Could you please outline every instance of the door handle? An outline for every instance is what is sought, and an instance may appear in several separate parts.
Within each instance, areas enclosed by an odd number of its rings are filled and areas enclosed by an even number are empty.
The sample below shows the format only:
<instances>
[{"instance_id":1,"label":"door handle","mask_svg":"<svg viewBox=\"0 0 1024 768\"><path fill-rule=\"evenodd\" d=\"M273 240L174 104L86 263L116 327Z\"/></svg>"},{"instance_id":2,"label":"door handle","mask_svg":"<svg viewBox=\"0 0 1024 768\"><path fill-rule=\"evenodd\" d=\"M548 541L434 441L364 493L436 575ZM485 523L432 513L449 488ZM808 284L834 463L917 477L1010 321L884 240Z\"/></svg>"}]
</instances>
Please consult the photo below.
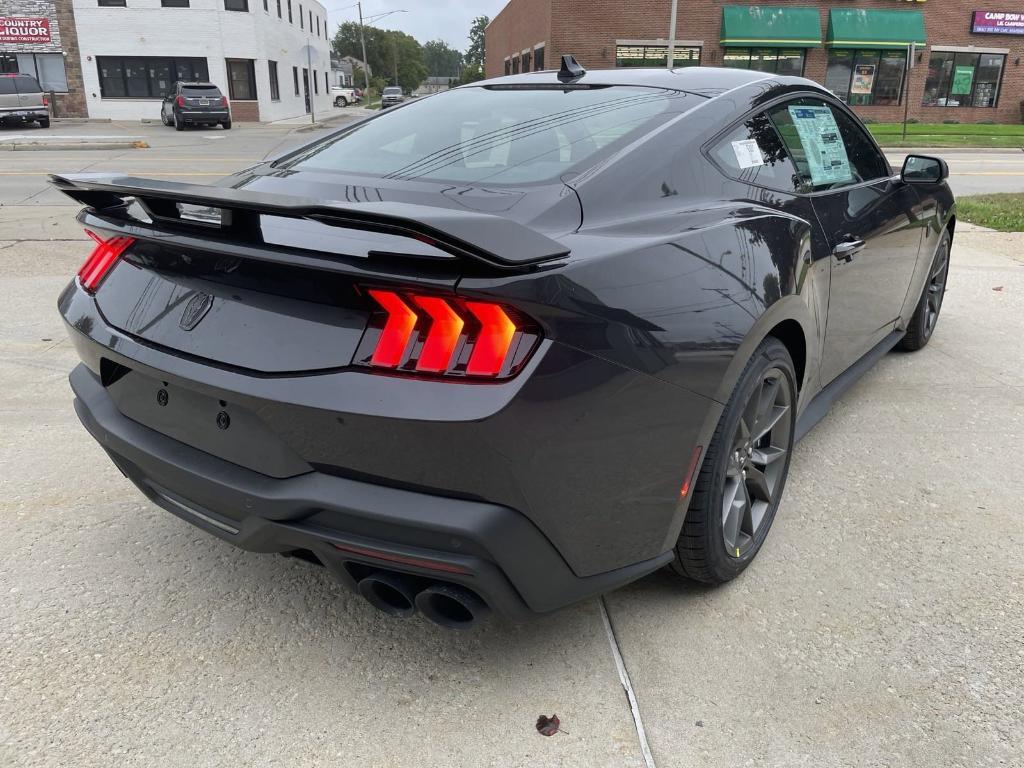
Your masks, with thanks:
<instances>
[{"instance_id":1,"label":"door handle","mask_svg":"<svg viewBox=\"0 0 1024 768\"><path fill-rule=\"evenodd\" d=\"M865 241L856 239L841 242L835 246L832 252L838 261L850 263L854 256L865 248Z\"/></svg>"}]
</instances>

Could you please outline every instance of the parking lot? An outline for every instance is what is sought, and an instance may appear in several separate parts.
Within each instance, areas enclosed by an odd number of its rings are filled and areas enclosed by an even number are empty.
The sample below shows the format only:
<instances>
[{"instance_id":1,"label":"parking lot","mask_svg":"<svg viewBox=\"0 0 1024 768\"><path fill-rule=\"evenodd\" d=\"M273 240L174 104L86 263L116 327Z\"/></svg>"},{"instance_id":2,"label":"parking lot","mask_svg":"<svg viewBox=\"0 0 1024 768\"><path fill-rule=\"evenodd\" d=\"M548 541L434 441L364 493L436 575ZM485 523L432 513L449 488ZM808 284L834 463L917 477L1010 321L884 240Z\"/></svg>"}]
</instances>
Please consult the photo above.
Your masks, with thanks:
<instances>
[{"instance_id":1,"label":"parking lot","mask_svg":"<svg viewBox=\"0 0 1024 768\"><path fill-rule=\"evenodd\" d=\"M1024 766L1024 474L1019 467L1024 421L1024 236L958 227L943 315L931 345L917 354L891 353L848 393L797 448L780 516L756 562L741 578L719 589L688 588L661 572L618 592L521 626L493 619L470 633L447 632L421 619L391 621L333 582L325 571L292 559L240 552L148 503L117 471L75 418L66 376L77 361L55 308L56 297L87 255L88 240L73 219L77 207L44 184L47 172L108 169L204 184L326 130L264 125L183 133L136 124L54 126L58 136L138 136L150 149L0 153L0 618L0 766L645 766L645 755L612 649L620 651L654 761L658 767L716 766ZM957 192L1024 189L1024 155L949 154ZM545 739L533 729L538 715L557 713L566 732Z\"/></svg>"}]
</instances>

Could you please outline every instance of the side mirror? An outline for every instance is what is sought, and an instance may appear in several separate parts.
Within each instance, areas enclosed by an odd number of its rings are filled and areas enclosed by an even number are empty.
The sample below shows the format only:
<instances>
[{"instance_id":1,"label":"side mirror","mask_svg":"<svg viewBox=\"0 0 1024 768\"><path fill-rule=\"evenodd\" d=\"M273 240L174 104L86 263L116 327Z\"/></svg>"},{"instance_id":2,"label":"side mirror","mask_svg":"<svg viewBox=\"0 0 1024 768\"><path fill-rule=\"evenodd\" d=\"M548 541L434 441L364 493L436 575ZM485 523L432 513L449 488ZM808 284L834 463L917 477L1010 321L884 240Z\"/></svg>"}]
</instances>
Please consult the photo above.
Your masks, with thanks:
<instances>
[{"instance_id":1,"label":"side mirror","mask_svg":"<svg viewBox=\"0 0 1024 768\"><path fill-rule=\"evenodd\" d=\"M911 184L931 184L941 182L949 176L948 164L940 158L920 155L908 155L903 164L900 175L903 182Z\"/></svg>"}]
</instances>

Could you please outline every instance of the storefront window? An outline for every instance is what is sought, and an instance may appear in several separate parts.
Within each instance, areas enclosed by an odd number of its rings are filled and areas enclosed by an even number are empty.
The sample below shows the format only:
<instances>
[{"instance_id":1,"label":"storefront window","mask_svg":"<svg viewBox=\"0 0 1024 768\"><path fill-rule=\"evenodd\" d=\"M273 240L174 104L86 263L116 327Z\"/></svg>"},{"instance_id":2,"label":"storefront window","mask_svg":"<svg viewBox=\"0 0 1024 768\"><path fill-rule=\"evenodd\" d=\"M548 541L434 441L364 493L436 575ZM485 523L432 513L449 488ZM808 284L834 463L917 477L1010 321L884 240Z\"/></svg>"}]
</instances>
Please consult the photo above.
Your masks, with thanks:
<instances>
[{"instance_id":1,"label":"storefront window","mask_svg":"<svg viewBox=\"0 0 1024 768\"><path fill-rule=\"evenodd\" d=\"M772 73L789 76L802 76L804 67L805 49L753 48L726 48L723 57L723 65L727 67L740 68Z\"/></svg>"},{"instance_id":2,"label":"storefront window","mask_svg":"<svg viewBox=\"0 0 1024 768\"><path fill-rule=\"evenodd\" d=\"M534 70L539 71L544 69L544 47L542 46L534 50Z\"/></svg>"},{"instance_id":3,"label":"storefront window","mask_svg":"<svg viewBox=\"0 0 1024 768\"><path fill-rule=\"evenodd\" d=\"M7 73L20 73L30 75L38 80L43 90L64 93L68 92L65 68L64 55L60 53L19 53L17 54L0 54L0 72Z\"/></svg>"},{"instance_id":4,"label":"storefront window","mask_svg":"<svg viewBox=\"0 0 1024 768\"><path fill-rule=\"evenodd\" d=\"M96 58L99 75L101 96L105 98L161 98L166 95L175 81L204 81L209 79L206 58L111 57L101 56Z\"/></svg>"},{"instance_id":5,"label":"storefront window","mask_svg":"<svg viewBox=\"0 0 1024 768\"><path fill-rule=\"evenodd\" d=\"M668 49L666 45L616 45L616 67L665 67L667 62ZM698 66L700 62L701 51L700 47L676 46L674 50L674 67Z\"/></svg>"},{"instance_id":6,"label":"storefront window","mask_svg":"<svg viewBox=\"0 0 1024 768\"><path fill-rule=\"evenodd\" d=\"M1005 63L1005 55L988 53L932 52L931 56L922 104L926 106L956 107L960 106L993 107L997 106L1002 73Z\"/></svg>"},{"instance_id":7,"label":"storefront window","mask_svg":"<svg viewBox=\"0 0 1024 768\"><path fill-rule=\"evenodd\" d=\"M906 52L901 50L857 50L831 49L828 55L825 86L843 100L852 105L864 106L871 105L895 105L900 103L904 74L906 67Z\"/></svg>"}]
</instances>

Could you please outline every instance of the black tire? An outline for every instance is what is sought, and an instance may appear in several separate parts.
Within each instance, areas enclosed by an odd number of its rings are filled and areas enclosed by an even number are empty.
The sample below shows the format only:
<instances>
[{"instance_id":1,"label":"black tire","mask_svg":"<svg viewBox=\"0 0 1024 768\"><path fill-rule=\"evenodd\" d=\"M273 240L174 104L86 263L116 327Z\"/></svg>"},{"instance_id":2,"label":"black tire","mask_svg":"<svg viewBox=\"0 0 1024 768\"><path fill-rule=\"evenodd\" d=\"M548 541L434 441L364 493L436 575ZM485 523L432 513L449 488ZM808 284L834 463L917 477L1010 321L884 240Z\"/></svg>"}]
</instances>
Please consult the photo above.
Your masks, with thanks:
<instances>
[{"instance_id":1,"label":"black tire","mask_svg":"<svg viewBox=\"0 0 1024 768\"><path fill-rule=\"evenodd\" d=\"M932 336L939 317L945 293L948 276L951 239L948 230L945 230L932 260L922 292L908 326L907 332L899 343L898 348L905 351L916 351L927 345Z\"/></svg>"},{"instance_id":2,"label":"black tire","mask_svg":"<svg viewBox=\"0 0 1024 768\"><path fill-rule=\"evenodd\" d=\"M165 113L161 110L160 117L161 121L164 126L170 126L171 124L167 117Z\"/></svg>"},{"instance_id":3,"label":"black tire","mask_svg":"<svg viewBox=\"0 0 1024 768\"><path fill-rule=\"evenodd\" d=\"M39 127L45 129L50 127L50 121L47 117L46 119L42 119L38 120Z\"/></svg>"},{"instance_id":4,"label":"black tire","mask_svg":"<svg viewBox=\"0 0 1024 768\"><path fill-rule=\"evenodd\" d=\"M709 584L721 584L738 576L756 556L770 529L783 494L795 435L797 387L795 370L786 346L770 336L757 348L740 377L708 447L692 492L692 499L676 548L676 558L672 566L676 573L688 579ZM751 441L752 434L768 423L773 424L764 436Z\"/></svg>"},{"instance_id":5,"label":"black tire","mask_svg":"<svg viewBox=\"0 0 1024 768\"><path fill-rule=\"evenodd\" d=\"M335 99L334 106L337 107L344 108L348 106L348 102L346 98L341 96Z\"/></svg>"},{"instance_id":6,"label":"black tire","mask_svg":"<svg viewBox=\"0 0 1024 768\"><path fill-rule=\"evenodd\" d=\"M173 123L174 127L176 131L183 131L185 126L184 127L184 122L179 120L176 114L172 113Z\"/></svg>"},{"instance_id":7,"label":"black tire","mask_svg":"<svg viewBox=\"0 0 1024 768\"><path fill-rule=\"evenodd\" d=\"M224 130L230 130L232 127L232 121L230 120L226 120L221 123L222 126Z\"/></svg>"}]
</instances>

